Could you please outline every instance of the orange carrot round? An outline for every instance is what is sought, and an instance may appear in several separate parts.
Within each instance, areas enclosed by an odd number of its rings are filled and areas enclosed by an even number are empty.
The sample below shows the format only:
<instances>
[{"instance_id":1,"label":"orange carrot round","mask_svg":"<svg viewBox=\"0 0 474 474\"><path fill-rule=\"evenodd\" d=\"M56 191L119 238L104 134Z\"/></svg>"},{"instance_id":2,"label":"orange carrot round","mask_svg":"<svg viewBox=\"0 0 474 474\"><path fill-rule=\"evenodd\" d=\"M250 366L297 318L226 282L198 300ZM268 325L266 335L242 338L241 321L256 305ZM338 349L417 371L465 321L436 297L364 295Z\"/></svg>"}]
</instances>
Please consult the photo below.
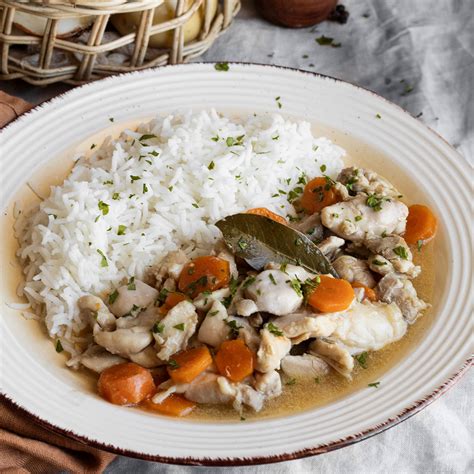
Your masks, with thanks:
<instances>
[{"instance_id":1,"label":"orange carrot round","mask_svg":"<svg viewBox=\"0 0 474 474\"><path fill-rule=\"evenodd\" d=\"M364 290L364 297L369 299L371 301L376 301L377 297L375 291L371 288L357 281L355 281L351 284L353 288L363 288Z\"/></svg>"},{"instance_id":2,"label":"orange carrot round","mask_svg":"<svg viewBox=\"0 0 474 474\"><path fill-rule=\"evenodd\" d=\"M425 205L416 204L409 207L409 212L407 220L406 231L405 230L404 238L408 244L416 244L420 241L424 243L433 238L437 229L437 219L431 210Z\"/></svg>"},{"instance_id":3,"label":"orange carrot round","mask_svg":"<svg viewBox=\"0 0 474 474\"><path fill-rule=\"evenodd\" d=\"M98 386L98 393L105 399L114 404L121 405L130 405L139 403L151 395L155 389L155 385L150 371L134 363L123 363L111 367L103 371L99 377Z\"/></svg>"},{"instance_id":4,"label":"orange carrot round","mask_svg":"<svg viewBox=\"0 0 474 474\"><path fill-rule=\"evenodd\" d=\"M225 376L230 380L237 383L253 373L254 367L254 355L242 339L236 339L223 342L220 347L215 357L215 363L219 373Z\"/></svg>"},{"instance_id":5,"label":"orange carrot round","mask_svg":"<svg viewBox=\"0 0 474 474\"><path fill-rule=\"evenodd\" d=\"M160 314L165 314L171 309L179 303L186 300L190 300L189 299L185 294L178 292L169 292L167 295L165 300L163 304L159 309Z\"/></svg>"},{"instance_id":6,"label":"orange carrot round","mask_svg":"<svg viewBox=\"0 0 474 474\"><path fill-rule=\"evenodd\" d=\"M355 295L354 290L348 281L331 277L326 275L320 275L315 287L312 292L308 295L307 302L316 311L328 313L343 311L348 308L354 299Z\"/></svg>"},{"instance_id":7,"label":"orange carrot round","mask_svg":"<svg viewBox=\"0 0 474 474\"><path fill-rule=\"evenodd\" d=\"M151 411L155 411L162 414L173 416L186 416L195 408L196 404L188 400L182 396L177 394L173 393L160 403L153 403L152 400L147 400L141 405L146 409Z\"/></svg>"},{"instance_id":8,"label":"orange carrot round","mask_svg":"<svg viewBox=\"0 0 474 474\"><path fill-rule=\"evenodd\" d=\"M176 354L171 358L173 361L173 365L168 366L168 373L174 383L188 383L195 379L198 375L208 368L212 363L212 358L208 348L206 346L202 346L183 351Z\"/></svg>"},{"instance_id":9,"label":"orange carrot round","mask_svg":"<svg viewBox=\"0 0 474 474\"><path fill-rule=\"evenodd\" d=\"M253 214L263 216L275 221L284 225L288 224L286 219L280 215L273 212L266 208L261 207L263 208L255 208L247 210L246 213L251 214Z\"/></svg>"},{"instance_id":10,"label":"orange carrot round","mask_svg":"<svg viewBox=\"0 0 474 474\"><path fill-rule=\"evenodd\" d=\"M323 208L336 203L340 201L341 199L339 195L334 188L334 182L328 178L324 177L317 177L308 182L305 187L301 199L301 205L304 211L308 214L313 214L322 210Z\"/></svg>"},{"instance_id":11,"label":"orange carrot round","mask_svg":"<svg viewBox=\"0 0 474 474\"><path fill-rule=\"evenodd\" d=\"M230 267L228 261L214 256L202 256L194 259L185 265L179 277L178 287L180 291L193 298L203 291L213 291L228 286L230 279Z\"/></svg>"}]
</instances>

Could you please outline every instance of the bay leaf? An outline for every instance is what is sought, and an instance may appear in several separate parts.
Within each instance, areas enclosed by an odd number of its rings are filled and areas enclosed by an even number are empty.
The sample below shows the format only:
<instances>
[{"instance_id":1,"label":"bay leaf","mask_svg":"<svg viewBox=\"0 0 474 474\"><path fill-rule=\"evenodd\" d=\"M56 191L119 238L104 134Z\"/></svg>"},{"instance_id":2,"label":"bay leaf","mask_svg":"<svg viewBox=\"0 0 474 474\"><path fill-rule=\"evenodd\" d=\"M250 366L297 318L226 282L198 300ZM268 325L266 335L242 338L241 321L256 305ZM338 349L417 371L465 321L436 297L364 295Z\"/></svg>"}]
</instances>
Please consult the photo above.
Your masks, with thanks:
<instances>
[{"instance_id":1,"label":"bay leaf","mask_svg":"<svg viewBox=\"0 0 474 474\"><path fill-rule=\"evenodd\" d=\"M228 216L215 224L221 231L227 245L235 255L243 259L255 270L261 270L269 262L282 264L287 263L301 266L313 273L322 274L331 274L338 278L337 272L315 244L304 234L286 225L281 224L263 216L245 213Z\"/></svg>"}]
</instances>

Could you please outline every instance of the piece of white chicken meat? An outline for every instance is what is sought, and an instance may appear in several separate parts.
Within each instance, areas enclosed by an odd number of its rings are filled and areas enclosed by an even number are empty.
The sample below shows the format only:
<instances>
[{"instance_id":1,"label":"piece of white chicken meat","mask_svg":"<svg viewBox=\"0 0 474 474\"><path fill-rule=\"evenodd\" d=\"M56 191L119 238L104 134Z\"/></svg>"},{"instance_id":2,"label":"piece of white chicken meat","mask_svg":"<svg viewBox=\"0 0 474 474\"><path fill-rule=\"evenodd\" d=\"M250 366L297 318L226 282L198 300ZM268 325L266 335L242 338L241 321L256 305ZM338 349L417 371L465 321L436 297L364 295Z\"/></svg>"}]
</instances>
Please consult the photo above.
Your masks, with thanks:
<instances>
[{"instance_id":1,"label":"piece of white chicken meat","mask_svg":"<svg viewBox=\"0 0 474 474\"><path fill-rule=\"evenodd\" d=\"M365 241L366 247L375 255L374 259L380 256L387 260L391 265L395 272L406 274L410 278L415 278L421 272L421 268L413 263L413 257L409 247L404 239L398 235L393 234L382 237L375 235L368 235ZM373 270L386 275L386 269L381 269L380 266L375 265L375 270ZM371 260L373 263L373 258Z\"/></svg>"},{"instance_id":2,"label":"piece of white chicken meat","mask_svg":"<svg viewBox=\"0 0 474 474\"><path fill-rule=\"evenodd\" d=\"M331 262L340 256L342 252L341 248L345 245L345 240L341 238L334 236L330 236L320 242L317 246L326 258Z\"/></svg>"},{"instance_id":3,"label":"piece of white chicken meat","mask_svg":"<svg viewBox=\"0 0 474 474\"><path fill-rule=\"evenodd\" d=\"M324 229L321 222L321 218L319 213L313 213L313 214L303 217L301 221L294 223L290 224L293 228L299 231L308 236L308 238L314 242L318 242L322 240L324 236Z\"/></svg>"},{"instance_id":4,"label":"piece of white chicken meat","mask_svg":"<svg viewBox=\"0 0 474 474\"><path fill-rule=\"evenodd\" d=\"M121 363L126 362L125 358L110 353L102 347L94 344L92 344L83 353L68 360L66 363L67 367L79 368L79 364L97 373L100 373L108 368Z\"/></svg>"},{"instance_id":5,"label":"piece of white chicken meat","mask_svg":"<svg viewBox=\"0 0 474 474\"><path fill-rule=\"evenodd\" d=\"M327 375L329 372L329 365L324 360L317 356L306 353L302 355L288 355L281 361L281 368L284 374L288 377L296 379L313 379L317 377Z\"/></svg>"},{"instance_id":6,"label":"piece of white chicken meat","mask_svg":"<svg viewBox=\"0 0 474 474\"><path fill-rule=\"evenodd\" d=\"M348 255L344 255L339 257L333 262L333 266L340 278L347 280L351 283L358 282L370 288L375 288L376 282L370 270L367 262Z\"/></svg>"},{"instance_id":7,"label":"piece of white chicken meat","mask_svg":"<svg viewBox=\"0 0 474 474\"><path fill-rule=\"evenodd\" d=\"M91 295L88 295L78 298L78 306L82 314L88 318L92 326L98 325L102 329L106 331L113 331L116 327L116 318L109 310L103 301L99 297Z\"/></svg>"},{"instance_id":8,"label":"piece of white chicken meat","mask_svg":"<svg viewBox=\"0 0 474 474\"><path fill-rule=\"evenodd\" d=\"M310 345L310 354L320 357L329 365L346 378L351 379L351 373L354 367L354 360L348 351L348 350L332 341L325 339L315 339Z\"/></svg>"},{"instance_id":9,"label":"piece of white chicken meat","mask_svg":"<svg viewBox=\"0 0 474 474\"><path fill-rule=\"evenodd\" d=\"M160 321L156 331L152 332L159 350L157 354L159 359L166 361L174 354L185 349L190 338L194 334L198 321L198 317L193 304L188 301L182 301L169 310L165 317Z\"/></svg>"},{"instance_id":10,"label":"piece of white chicken meat","mask_svg":"<svg viewBox=\"0 0 474 474\"><path fill-rule=\"evenodd\" d=\"M189 260L185 253L181 250L177 250L171 252L166 255L164 259L160 262L159 266L154 270L154 274L157 288L161 287L164 280L168 277L176 281L179 279L180 274L182 270L185 265Z\"/></svg>"},{"instance_id":11,"label":"piece of white chicken meat","mask_svg":"<svg viewBox=\"0 0 474 474\"><path fill-rule=\"evenodd\" d=\"M127 284L122 286L115 291L113 300L109 305L111 312L117 317L121 317L127 315L131 315L139 310L144 309L157 300L159 293L156 289L139 280L132 278Z\"/></svg>"},{"instance_id":12,"label":"piece of white chicken meat","mask_svg":"<svg viewBox=\"0 0 474 474\"><path fill-rule=\"evenodd\" d=\"M398 190L386 179L372 170L352 166L343 169L336 180L345 185L347 189L355 193L361 193L382 195L394 198L400 198L401 196Z\"/></svg>"},{"instance_id":13,"label":"piece of white chicken meat","mask_svg":"<svg viewBox=\"0 0 474 474\"><path fill-rule=\"evenodd\" d=\"M342 238L355 242L363 242L366 238L368 234L383 235L393 233L400 234L405 231L408 209L406 205L401 202L391 198L375 196L358 195L352 199L334 204L323 208L321 212L321 217L323 225Z\"/></svg>"},{"instance_id":14,"label":"piece of white chicken meat","mask_svg":"<svg viewBox=\"0 0 474 474\"><path fill-rule=\"evenodd\" d=\"M413 324L422 311L424 311L429 305L419 298L415 289L411 281L405 276L394 273L390 273L383 277L379 282L377 286L377 290L380 300L389 303L395 303L400 309L404 317L408 323Z\"/></svg>"},{"instance_id":15,"label":"piece of white chicken meat","mask_svg":"<svg viewBox=\"0 0 474 474\"><path fill-rule=\"evenodd\" d=\"M274 398L282 394L282 386L280 374L275 370L264 373L255 372L255 377L254 388L258 391L263 394L266 399Z\"/></svg>"},{"instance_id":16,"label":"piece of white chicken meat","mask_svg":"<svg viewBox=\"0 0 474 474\"><path fill-rule=\"evenodd\" d=\"M257 361L256 368L259 372L266 373L280 368L281 361L289 352L291 348L291 342L284 334L280 335L280 331L276 330L270 331L273 326L267 325L260 331L260 337L261 339L260 346L257 353Z\"/></svg>"}]
</instances>

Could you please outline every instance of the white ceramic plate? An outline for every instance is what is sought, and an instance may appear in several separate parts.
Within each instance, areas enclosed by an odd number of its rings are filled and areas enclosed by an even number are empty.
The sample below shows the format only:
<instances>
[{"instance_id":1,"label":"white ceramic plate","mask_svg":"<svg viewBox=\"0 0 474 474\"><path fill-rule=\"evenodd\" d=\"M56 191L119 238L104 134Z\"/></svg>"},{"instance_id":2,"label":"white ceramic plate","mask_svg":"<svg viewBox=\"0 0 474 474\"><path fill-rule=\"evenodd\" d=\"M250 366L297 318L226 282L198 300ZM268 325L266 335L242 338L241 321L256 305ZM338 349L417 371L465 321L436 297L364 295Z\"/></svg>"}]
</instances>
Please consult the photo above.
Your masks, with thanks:
<instances>
[{"instance_id":1,"label":"white ceramic plate","mask_svg":"<svg viewBox=\"0 0 474 474\"><path fill-rule=\"evenodd\" d=\"M221 110L256 112L278 111L297 118L322 123L376 147L388 158L387 170L394 164L402 170L404 178L416 186L414 196L434 209L441 220L435 246L437 256L434 322L415 350L384 376L378 390L367 388L328 406L283 418L241 423L201 423L160 417L112 405L100 399L83 379L64 368L64 361L55 353L46 337L38 334L38 323L24 320L4 304L1 310L2 346L1 389L5 397L54 430L116 452L168 462L200 464L239 464L278 461L323 452L346 445L380 431L411 415L434 399L466 370L471 351L470 336L472 257L468 230L471 224L468 204L472 199L469 182L470 169L466 161L440 137L401 109L367 90L324 76L276 67L232 64L228 72L217 72L212 64L195 64L163 68L106 79L74 90L35 109L4 129L1 135L2 202L5 210L17 190L49 161L111 125L108 119L112 116L117 127L123 122L181 109L214 107ZM0 293L5 301L13 299L13 282L4 277ZM1 265L16 265L7 249L2 248ZM276 97L284 107L278 110Z\"/></svg>"}]
</instances>

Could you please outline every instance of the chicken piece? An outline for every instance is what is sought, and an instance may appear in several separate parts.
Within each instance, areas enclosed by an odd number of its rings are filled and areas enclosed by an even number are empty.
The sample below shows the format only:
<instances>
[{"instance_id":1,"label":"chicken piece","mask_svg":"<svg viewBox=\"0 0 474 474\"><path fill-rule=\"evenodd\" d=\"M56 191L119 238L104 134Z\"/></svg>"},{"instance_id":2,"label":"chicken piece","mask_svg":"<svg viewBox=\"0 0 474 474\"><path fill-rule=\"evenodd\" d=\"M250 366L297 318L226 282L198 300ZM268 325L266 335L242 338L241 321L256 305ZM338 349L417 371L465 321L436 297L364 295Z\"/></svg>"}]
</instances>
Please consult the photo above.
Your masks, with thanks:
<instances>
[{"instance_id":1,"label":"chicken piece","mask_svg":"<svg viewBox=\"0 0 474 474\"><path fill-rule=\"evenodd\" d=\"M345 201L351 199L351 195L350 195L349 191L345 185L339 182L335 182L333 186L333 188L339 195L342 201Z\"/></svg>"},{"instance_id":2,"label":"chicken piece","mask_svg":"<svg viewBox=\"0 0 474 474\"><path fill-rule=\"evenodd\" d=\"M342 278L350 282L350 283L359 282L370 288L375 288L376 282L370 271L369 267L366 261L358 259L354 257L345 255L339 257L333 262L333 266L340 278Z\"/></svg>"},{"instance_id":3,"label":"chicken piece","mask_svg":"<svg viewBox=\"0 0 474 474\"><path fill-rule=\"evenodd\" d=\"M317 315L312 312L302 312L291 314L281 317L273 322L281 329L285 336L291 339L292 344L298 344L310 338L317 337L327 337L332 334L336 327L336 323L326 316L324 315Z\"/></svg>"},{"instance_id":4,"label":"chicken piece","mask_svg":"<svg viewBox=\"0 0 474 474\"><path fill-rule=\"evenodd\" d=\"M71 358L65 363L70 367L78 368L80 364L89 369L97 373L100 373L108 368L121 363L126 362L125 358L107 352L103 347L96 345L91 345L88 349L78 356Z\"/></svg>"},{"instance_id":5,"label":"chicken piece","mask_svg":"<svg viewBox=\"0 0 474 474\"><path fill-rule=\"evenodd\" d=\"M111 312L117 317L122 317L131 313L137 308L146 308L158 298L159 292L154 288L139 280L133 280L117 289L118 295L113 303L109 305Z\"/></svg>"},{"instance_id":6,"label":"chicken piece","mask_svg":"<svg viewBox=\"0 0 474 474\"><path fill-rule=\"evenodd\" d=\"M257 312L248 317L248 321L251 326L255 328L258 328L262 326L264 322L264 320L262 314Z\"/></svg>"},{"instance_id":7,"label":"chicken piece","mask_svg":"<svg viewBox=\"0 0 474 474\"><path fill-rule=\"evenodd\" d=\"M395 270L393 266L390 261L379 255L370 255L367 261L370 269L374 272L382 275L386 275L391 273L395 273Z\"/></svg>"},{"instance_id":8,"label":"chicken piece","mask_svg":"<svg viewBox=\"0 0 474 474\"><path fill-rule=\"evenodd\" d=\"M94 332L94 341L111 353L119 355L128 358L131 354L135 354L141 351L150 344L153 340L151 332L148 328L138 326L127 329L116 329L115 331L107 332L98 330Z\"/></svg>"},{"instance_id":9,"label":"chicken piece","mask_svg":"<svg viewBox=\"0 0 474 474\"><path fill-rule=\"evenodd\" d=\"M406 205L399 201L390 198L384 197L375 198L364 195L358 195L352 199L322 208L321 215L323 225L342 238L350 240L354 242L363 242L368 234L380 235L393 233L400 234L405 231L408 209ZM367 205L368 201L371 206Z\"/></svg>"},{"instance_id":10,"label":"chicken piece","mask_svg":"<svg viewBox=\"0 0 474 474\"><path fill-rule=\"evenodd\" d=\"M324 236L323 234L324 230L321 222L321 218L319 213L315 213L310 215L306 216L300 221L296 223L290 224L293 228L303 233L309 237L313 242L318 242L322 240Z\"/></svg>"},{"instance_id":11,"label":"chicken piece","mask_svg":"<svg viewBox=\"0 0 474 474\"><path fill-rule=\"evenodd\" d=\"M233 398L232 404L234 409L239 412L241 412L244 405L248 406L257 412L260 411L263 406L264 400L263 394L257 391L248 385L243 383L232 383L225 377L220 377L216 380L222 393L227 394Z\"/></svg>"},{"instance_id":12,"label":"chicken piece","mask_svg":"<svg viewBox=\"0 0 474 474\"><path fill-rule=\"evenodd\" d=\"M202 322L198 332L198 341L209 345L216 348L220 346L228 337L229 333L229 327L226 322L228 317L227 311L223 304L219 301L215 300L212 306L209 310L205 318Z\"/></svg>"},{"instance_id":13,"label":"chicken piece","mask_svg":"<svg viewBox=\"0 0 474 474\"><path fill-rule=\"evenodd\" d=\"M268 312L278 316L288 314L294 312L303 303L303 296L295 291L291 284L291 279L290 275L280 270L265 270L255 277L255 281L248 286L245 290L245 294L256 303L258 310Z\"/></svg>"},{"instance_id":14,"label":"chicken piece","mask_svg":"<svg viewBox=\"0 0 474 474\"><path fill-rule=\"evenodd\" d=\"M162 319L162 315L159 313L159 309L153 305L151 305L143 311L139 312L136 316L125 316L118 318L116 323L118 328L122 328L127 329L132 327L137 326L145 327L151 329L156 322Z\"/></svg>"},{"instance_id":15,"label":"chicken piece","mask_svg":"<svg viewBox=\"0 0 474 474\"><path fill-rule=\"evenodd\" d=\"M396 272L405 274L410 278L414 278L419 275L421 270L420 267L413 264L413 257L409 247L401 236L392 234L384 237L380 237L375 235L368 235L365 241L365 244L372 253L383 257L391 263Z\"/></svg>"},{"instance_id":16,"label":"chicken piece","mask_svg":"<svg viewBox=\"0 0 474 474\"><path fill-rule=\"evenodd\" d=\"M302 355L288 355L281 361L281 367L284 374L291 378L307 379L327 375L329 371L329 366L324 360L319 357L309 354L304 354Z\"/></svg>"},{"instance_id":17,"label":"chicken piece","mask_svg":"<svg viewBox=\"0 0 474 474\"><path fill-rule=\"evenodd\" d=\"M257 360L256 369L260 372L266 373L276 369L279 369L281 360L287 354L288 354L291 348L291 341L284 335L278 336L269 331L268 327L264 327L260 332L261 342L257 354Z\"/></svg>"},{"instance_id":18,"label":"chicken piece","mask_svg":"<svg viewBox=\"0 0 474 474\"><path fill-rule=\"evenodd\" d=\"M167 315L159 322L162 328L161 332L154 332L153 335L160 349L157 355L160 360L167 361L174 354L179 351L185 349L188 341L195 331L198 320L194 305L186 300L179 303L168 311Z\"/></svg>"},{"instance_id":19,"label":"chicken piece","mask_svg":"<svg viewBox=\"0 0 474 474\"><path fill-rule=\"evenodd\" d=\"M175 281L179 279L180 274L184 266L189 260L185 253L181 250L177 250L169 253L162 261L159 266L154 272L156 283L157 288L159 288L166 277L170 277L175 280Z\"/></svg>"},{"instance_id":20,"label":"chicken piece","mask_svg":"<svg viewBox=\"0 0 474 474\"><path fill-rule=\"evenodd\" d=\"M258 312L258 308L256 304L253 300L249 299L241 299L237 301L234 303L235 311L238 315L245 317L248 317L257 312Z\"/></svg>"},{"instance_id":21,"label":"chicken piece","mask_svg":"<svg viewBox=\"0 0 474 474\"><path fill-rule=\"evenodd\" d=\"M209 294L205 292L200 293L193 301L194 306L199 310L207 311L211 308L215 301L223 301L224 299L229 297L231 293L229 287L214 291Z\"/></svg>"},{"instance_id":22,"label":"chicken piece","mask_svg":"<svg viewBox=\"0 0 474 474\"><path fill-rule=\"evenodd\" d=\"M340 182L353 192L358 193L363 192L367 194L375 194L387 196L394 198L399 198L401 193L386 179L372 170L368 169L353 167L348 167L341 171L337 179Z\"/></svg>"},{"instance_id":23,"label":"chicken piece","mask_svg":"<svg viewBox=\"0 0 474 474\"><path fill-rule=\"evenodd\" d=\"M328 340L317 339L310 344L310 353L320 357L329 365L346 378L351 379L351 373L354 367L354 359L346 349L333 342Z\"/></svg>"},{"instance_id":24,"label":"chicken piece","mask_svg":"<svg viewBox=\"0 0 474 474\"><path fill-rule=\"evenodd\" d=\"M166 364L166 363L158 358L156 349L152 346L148 346L143 350L135 354L131 354L129 357L130 360L143 367L148 368L154 368Z\"/></svg>"},{"instance_id":25,"label":"chicken piece","mask_svg":"<svg viewBox=\"0 0 474 474\"><path fill-rule=\"evenodd\" d=\"M384 276L379 282L377 286L377 290L380 300L389 303L395 303L400 309L404 317L409 324L413 324L421 312L430 306L419 298L415 289L411 281L406 277L395 273L391 273Z\"/></svg>"},{"instance_id":26,"label":"chicken piece","mask_svg":"<svg viewBox=\"0 0 474 474\"><path fill-rule=\"evenodd\" d=\"M341 252L340 248L345 244L345 240L335 236L331 236L321 241L317 246L324 255L328 260L332 261L338 257Z\"/></svg>"},{"instance_id":27,"label":"chicken piece","mask_svg":"<svg viewBox=\"0 0 474 474\"><path fill-rule=\"evenodd\" d=\"M238 279L239 275L239 274L235 260L234 256L223 242L221 242L218 246L218 250L217 257L221 259L225 260L229 262L229 266L230 274L234 279Z\"/></svg>"},{"instance_id":28,"label":"chicken piece","mask_svg":"<svg viewBox=\"0 0 474 474\"><path fill-rule=\"evenodd\" d=\"M280 270L292 279L296 279L302 282L306 281L306 280L315 278L317 274L310 273L304 268L300 266L289 264L282 265L270 262L265 266L265 270Z\"/></svg>"},{"instance_id":29,"label":"chicken piece","mask_svg":"<svg viewBox=\"0 0 474 474\"><path fill-rule=\"evenodd\" d=\"M116 318L109 310L103 301L99 297L91 295L87 295L79 298L78 301L78 306L81 312L88 317L93 325L97 323L100 327L102 329L106 331L113 331L116 327Z\"/></svg>"},{"instance_id":30,"label":"chicken piece","mask_svg":"<svg viewBox=\"0 0 474 474\"><path fill-rule=\"evenodd\" d=\"M327 317L336 323L336 329L330 334L330 339L334 342L346 348L350 354L357 354L366 351L375 351L380 349L387 345L400 339L405 335L407 328L407 324L403 317L401 312L396 304L389 304L377 302L373 303L368 301L360 302L354 301L350 308L342 312L329 314Z\"/></svg>"},{"instance_id":31,"label":"chicken piece","mask_svg":"<svg viewBox=\"0 0 474 474\"><path fill-rule=\"evenodd\" d=\"M226 322L228 326L228 337L237 337L243 339L245 343L253 352L257 351L260 345L260 338L258 334L254 328L249 322L246 318L231 316L229 316Z\"/></svg>"},{"instance_id":32,"label":"chicken piece","mask_svg":"<svg viewBox=\"0 0 474 474\"><path fill-rule=\"evenodd\" d=\"M262 393L266 399L274 398L279 396L282 392L282 386L280 374L275 370L269 372L265 373L256 373L255 376L254 388L258 391Z\"/></svg>"}]
</instances>

